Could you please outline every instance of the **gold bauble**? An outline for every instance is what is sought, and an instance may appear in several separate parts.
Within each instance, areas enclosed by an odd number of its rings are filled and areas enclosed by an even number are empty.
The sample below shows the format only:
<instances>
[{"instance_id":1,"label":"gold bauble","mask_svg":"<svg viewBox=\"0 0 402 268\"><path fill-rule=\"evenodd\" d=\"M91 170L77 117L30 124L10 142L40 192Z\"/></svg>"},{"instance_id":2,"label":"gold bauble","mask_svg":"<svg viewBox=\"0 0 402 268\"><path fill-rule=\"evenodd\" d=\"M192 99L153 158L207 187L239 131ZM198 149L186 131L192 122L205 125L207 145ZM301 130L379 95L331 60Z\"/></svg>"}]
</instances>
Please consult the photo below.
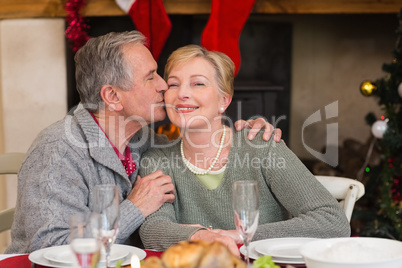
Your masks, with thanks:
<instances>
[{"instance_id":1,"label":"gold bauble","mask_svg":"<svg viewBox=\"0 0 402 268\"><path fill-rule=\"evenodd\" d=\"M373 83L370 81L363 81L360 86L360 89L361 93L365 96L369 96L373 95L373 94L377 89L377 88L374 83Z\"/></svg>"}]
</instances>

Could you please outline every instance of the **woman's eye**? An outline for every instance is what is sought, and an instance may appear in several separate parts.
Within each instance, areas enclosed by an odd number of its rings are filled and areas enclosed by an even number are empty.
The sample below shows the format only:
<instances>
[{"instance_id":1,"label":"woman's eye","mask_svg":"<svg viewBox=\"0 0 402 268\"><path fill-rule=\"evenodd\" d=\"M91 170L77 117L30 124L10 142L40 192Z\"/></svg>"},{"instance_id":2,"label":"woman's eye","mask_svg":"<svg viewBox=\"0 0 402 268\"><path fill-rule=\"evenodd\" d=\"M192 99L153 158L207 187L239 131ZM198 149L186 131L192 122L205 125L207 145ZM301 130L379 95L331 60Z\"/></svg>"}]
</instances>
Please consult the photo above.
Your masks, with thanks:
<instances>
[{"instance_id":1,"label":"woman's eye","mask_svg":"<svg viewBox=\"0 0 402 268\"><path fill-rule=\"evenodd\" d=\"M168 88L175 87L177 87L177 84L168 84Z\"/></svg>"},{"instance_id":2,"label":"woman's eye","mask_svg":"<svg viewBox=\"0 0 402 268\"><path fill-rule=\"evenodd\" d=\"M204 83L196 83L193 85L198 86L204 86Z\"/></svg>"}]
</instances>

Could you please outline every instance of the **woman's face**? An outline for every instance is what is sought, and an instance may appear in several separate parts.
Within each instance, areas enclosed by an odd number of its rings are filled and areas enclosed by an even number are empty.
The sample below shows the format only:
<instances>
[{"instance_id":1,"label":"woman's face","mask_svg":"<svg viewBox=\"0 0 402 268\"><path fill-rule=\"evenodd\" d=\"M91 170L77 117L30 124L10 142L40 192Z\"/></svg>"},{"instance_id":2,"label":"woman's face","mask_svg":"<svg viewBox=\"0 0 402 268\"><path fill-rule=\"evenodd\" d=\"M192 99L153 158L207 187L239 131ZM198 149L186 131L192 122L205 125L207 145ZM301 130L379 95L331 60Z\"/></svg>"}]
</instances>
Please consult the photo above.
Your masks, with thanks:
<instances>
[{"instance_id":1,"label":"woman's face","mask_svg":"<svg viewBox=\"0 0 402 268\"><path fill-rule=\"evenodd\" d=\"M181 128L201 128L203 129L208 128L212 125L220 124L221 120L222 106L225 110L228 104L224 101L228 98L220 95L218 90L218 86L215 77L215 70L207 60L197 57L182 64L173 67L167 79L168 89L164 94L167 113L171 122L175 125Z\"/></svg>"}]
</instances>

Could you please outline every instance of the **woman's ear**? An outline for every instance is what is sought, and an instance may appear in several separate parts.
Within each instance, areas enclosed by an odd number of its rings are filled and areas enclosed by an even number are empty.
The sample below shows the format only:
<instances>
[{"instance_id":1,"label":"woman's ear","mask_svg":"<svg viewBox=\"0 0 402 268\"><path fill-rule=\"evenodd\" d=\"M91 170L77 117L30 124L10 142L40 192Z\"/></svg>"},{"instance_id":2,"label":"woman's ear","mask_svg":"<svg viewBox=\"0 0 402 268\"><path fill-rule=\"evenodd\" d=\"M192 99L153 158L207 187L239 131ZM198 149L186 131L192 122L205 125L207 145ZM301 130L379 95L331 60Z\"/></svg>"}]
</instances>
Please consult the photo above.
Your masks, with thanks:
<instances>
[{"instance_id":1,"label":"woman's ear","mask_svg":"<svg viewBox=\"0 0 402 268\"><path fill-rule=\"evenodd\" d=\"M232 100L232 96L228 95L224 95L222 98L219 110L220 113L224 113L224 112L230 104Z\"/></svg>"},{"instance_id":2,"label":"woman's ear","mask_svg":"<svg viewBox=\"0 0 402 268\"><path fill-rule=\"evenodd\" d=\"M110 85L104 85L101 89L100 93L101 97L105 104L110 110L116 111L120 111L124 108L123 107L121 103L121 96L116 88Z\"/></svg>"}]
</instances>

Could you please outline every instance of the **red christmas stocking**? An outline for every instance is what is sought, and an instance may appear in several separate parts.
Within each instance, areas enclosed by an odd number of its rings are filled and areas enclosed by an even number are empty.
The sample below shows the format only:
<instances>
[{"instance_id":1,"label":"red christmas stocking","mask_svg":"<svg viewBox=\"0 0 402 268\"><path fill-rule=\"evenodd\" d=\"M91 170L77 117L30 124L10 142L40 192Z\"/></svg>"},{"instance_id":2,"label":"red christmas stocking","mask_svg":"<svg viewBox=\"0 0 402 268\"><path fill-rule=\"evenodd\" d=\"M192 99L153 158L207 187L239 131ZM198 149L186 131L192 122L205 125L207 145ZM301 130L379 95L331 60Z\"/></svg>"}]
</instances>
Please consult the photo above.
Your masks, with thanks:
<instances>
[{"instance_id":1,"label":"red christmas stocking","mask_svg":"<svg viewBox=\"0 0 402 268\"><path fill-rule=\"evenodd\" d=\"M248 18L254 4L256 0L212 0L211 9L211 13L207 24L202 34L201 41L201 45L207 49L210 50L222 52L226 54L232 59L236 66L235 75L237 75L240 67L241 57L239 47L239 38L244 25Z\"/></svg>"},{"instance_id":2,"label":"red christmas stocking","mask_svg":"<svg viewBox=\"0 0 402 268\"><path fill-rule=\"evenodd\" d=\"M116 2L122 10L129 14L138 31L145 35L150 43L148 47L156 60L158 59L171 30L171 22L164 8L162 0L116 0Z\"/></svg>"}]
</instances>

